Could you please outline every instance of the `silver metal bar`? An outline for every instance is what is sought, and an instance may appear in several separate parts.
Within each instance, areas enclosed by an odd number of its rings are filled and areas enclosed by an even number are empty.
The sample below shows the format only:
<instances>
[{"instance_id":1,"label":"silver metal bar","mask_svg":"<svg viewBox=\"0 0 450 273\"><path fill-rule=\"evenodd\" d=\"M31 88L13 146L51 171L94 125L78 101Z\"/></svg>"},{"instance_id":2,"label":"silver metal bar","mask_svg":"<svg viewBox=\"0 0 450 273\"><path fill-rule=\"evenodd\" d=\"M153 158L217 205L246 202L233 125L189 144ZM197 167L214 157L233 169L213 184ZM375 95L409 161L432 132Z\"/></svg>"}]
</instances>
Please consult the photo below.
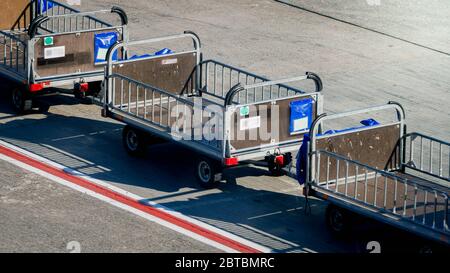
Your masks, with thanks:
<instances>
[{"instance_id":1,"label":"silver metal bar","mask_svg":"<svg viewBox=\"0 0 450 273\"><path fill-rule=\"evenodd\" d=\"M403 200L404 198L403 205L403 216L406 216L407 204L407 200L408 194L407 192L408 188L408 184L406 179L404 182L404 195Z\"/></svg>"},{"instance_id":2,"label":"silver metal bar","mask_svg":"<svg viewBox=\"0 0 450 273\"><path fill-rule=\"evenodd\" d=\"M417 185L415 185L414 192L414 196L413 213L412 220L414 221L416 219L417 211L417 198L418 190Z\"/></svg>"},{"instance_id":3,"label":"silver metal bar","mask_svg":"<svg viewBox=\"0 0 450 273\"><path fill-rule=\"evenodd\" d=\"M344 193L346 197L348 194L348 175L349 175L348 173L349 165L348 161L345 161L346 165L345 170L345 182L344 182L345 184ZM316 165L319 166L320 166L320 164ZM321 168L316 168L319 169Z\"/></svg>"},{"instance_id":4,"label":"silver metal bar","mask_svg":"<svg viewBox=\"0 0 450 273\"><path fill-rule=\"evenodd\" d=\"M377 198L378 182L378 172L375 172L374 189L374 200L373 205L376 206L377 204Z\"/></svg>"},{"instance_id":5,"label":"silver metal bar","mask_svg":"<svg viewBox=\"0 0 450 273\"><path fill-rule=\"evenodd\" d=\"M383 207L386 211L387 203L387 180L388 178L389 177L385 176L384 183L384 194Z\"/></svg>"},{"instance_id":6,"label":"silver metal bar","mask_svg":"<svg viewBox=\"0 0 450 273\"><path fill-rule=\"evenodd\" d=\"M329 184L330 168L330 156L327 156L327 166L326 181L326 187L327 189L329 188Z\"/></svg>"},{"instance_id":7,"label":"silver metal bar","mask_svg":"<svg viewBox=\"0 0 450 273\"><path fill-rule=\"evenodd\" d=\"M396 178L394 178L394 200L393 209L393 213L396 214L397 203L398 187L398 179Z\"/></svg>"},{"instance_id":8,"label":"silver metal bar","mask_svg":"<svg viewBox=\"0 0 450 273\"><path fill-rule=\"evenodd\" d=\"M338 159L336 159L336 177L335 188L335 192L338 192L338 188L339 174L339 170L340 160Z\"/></svg>"},{"instance_id":9,"label":"silver metal bar","mask_svg":"<svg viewBox=\"0 0 450 273\"><path fill-rule=\"evenodd\" d=\"M357 201L358 197L358 183L359 169L358 165L355 165L355 184L354 197Z\"/></svg>"},{"instance_id":10,"label":"silver metal bar","mask_svg":"<svg viewBox=\"0 0 450 273\"><path fill-rule=\"evenodd\" d=\"M436 191L434 191L434 192L434 204L433 221L432 228L435 228L436 227L437 213L438 195Z\"/></svg>"},{"instance_id":11,"label":"silver metal bar","mask_svg":"<svg viewBox=\"0 0 450 273\"><path fill-rule=\"evenodd\" d=\"M284 79L271 81L267 81L250 85L246 85L242 88L247 89L257 88L261 87L273 85L277 85L279 84L292 82L305 80L309 78L306 76L297 76L299 77L295 77Z\"/></svg>"},{"instance_id":12,"label":"silver metal bar","mask_svg":"<svg viewBox=\"0 0 450 273\"><path fill-rule=\"evenodd\" d=\"M432 163L433 157L433 142L434 141L430 140L430 149L429 164L429 169L430 173L433 173L433 161Z\"/></svg>"},{"instance_id":13,"label":"silver metal bar","mask_svg":"<svg viewBox=\"0 0 450 273\"><path fill-rule=\"evenodd\" d=\"M427 205L428 207L428 191L425 190L424 199L424 209L423 220L422 224L425 225L426 223Z\"/></svg>"},{"instance_id":14,"label":"silver metal bar","mask_svg":"<svg viewBox=\"0 0 450 273\"><path fill-rule=\"evenodd\" d=\"M365 169L365 173L364 188L364 203L367 203L367 199L368 187L368 171L369 170Z\"/></svg>"}]
</instances>

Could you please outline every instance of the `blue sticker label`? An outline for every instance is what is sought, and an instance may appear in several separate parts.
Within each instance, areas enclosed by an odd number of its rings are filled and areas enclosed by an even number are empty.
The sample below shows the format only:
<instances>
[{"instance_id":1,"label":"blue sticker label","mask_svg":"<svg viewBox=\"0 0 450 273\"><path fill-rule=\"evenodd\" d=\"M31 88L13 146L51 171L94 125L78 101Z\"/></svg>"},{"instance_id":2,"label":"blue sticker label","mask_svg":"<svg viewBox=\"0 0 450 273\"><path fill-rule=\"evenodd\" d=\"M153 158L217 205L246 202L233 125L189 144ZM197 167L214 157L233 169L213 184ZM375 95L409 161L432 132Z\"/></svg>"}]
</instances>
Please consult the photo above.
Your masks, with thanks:
<instances>
[{"instance_id":1,"label":"blue sticker label","mask_svg":"<svg viewBox=\"0 0 450 273\"><path fill-rule=\"evenodd\" d=\"M94 55L95 53L95 63L105 62L109 48L116 43L118 39L118 35L117 32L110 32L106 33L103 33L95 34L94 42L95 44ZM116 62L118 54L116 50L113 55L113 60Z\"/></svg>"},{"instance_id":2,"label":"blue sticker label","mask_svg":"<svg viewBox=\"0 0 450 273\"><path fill-rule=\"evenodd\" d=\"M290 102L290 132L291 134L305 131L309 130L310 127L313 121L312 119L313 107L314 100L310 98L311 99L307 99L296 101Z\"/></svg>"}]
</instances>

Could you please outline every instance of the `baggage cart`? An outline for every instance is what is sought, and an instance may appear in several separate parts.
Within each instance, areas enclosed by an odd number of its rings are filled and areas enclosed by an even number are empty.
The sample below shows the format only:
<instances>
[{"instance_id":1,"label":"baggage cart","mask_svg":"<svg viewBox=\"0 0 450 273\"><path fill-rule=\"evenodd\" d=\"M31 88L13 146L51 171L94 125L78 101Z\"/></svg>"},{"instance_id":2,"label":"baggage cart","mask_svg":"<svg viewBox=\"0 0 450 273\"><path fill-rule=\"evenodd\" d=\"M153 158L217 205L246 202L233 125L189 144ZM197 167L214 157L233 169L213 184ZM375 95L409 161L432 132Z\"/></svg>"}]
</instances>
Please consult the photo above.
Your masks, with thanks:
<instances>
[{"instance_id":1,"label":"baggage cart","mask_svg":"<svg viewBox=\"0 0 450 273\"><path fill-rule=\"evenodd\" d=\"M397 103L391 102L386 105L331 115L322 114L314 122L310 129L309 141L305 141L298 158L297 177L301 183L305 182L304 191L305 196L315 196L331 203L327 211L327 223L333 232L338 233L348 231L352 222L350 218L355 214L364 216L414 234L426 239L437 242L447 247L450 245L449 214L448 198L450 191L450 143L421 133L406 133L405 110ZM359 126L343 130L322 132L323 124L336 124L337 120L348 119L361 115L372 115L378 112L385 113L389 111L395 113L397 120L383 124L371 119L362 122L365 126Z\"/></svg>"},{"instance_id":2,"label":"baggage cart","mask_svg":"<svg viewBox=\"0 0 450 273\"><path fill-rule=\"evenodd\" d=\"M290 153L297 150L302 142L302 136L308 129L313 119L322 112L322 82L316 74L310 72L298 77L274 81L214 60L203 60L199 36L192 32L188 31L182 34L126 43L118 43L109 50L106 74L103 116L124 122L123 140L126 151L134 155L141 154L146 144L163 140L175 142L192 150L198 156L195 166L195 175L204 187L216 186L223 168L230 167L252 160L264 160L268 162L270 170L274 173L290 163ZM188 39L193 41L194 48L164 55L142 56L125 60L112 60L114 52L126 46L130 57L130 47L181 40ZM286 85L287 82L312 80L315 86L311 93ZM272 129L269 134L263 136L260 127ZM213 118L215 126L207 127ZM196 121L196 126L188 126ZM300 117L293 120L294 114ZM245 136L240 138L235 135Z\"/></svg>"},{"instance_id":3,"label":"baggage cart","mask_svg":"<svg viewBox=\"0 0 450 273\"><path fill-rule=\"evenodd\" d=\"M11 91L11 100L15 109L19 112L26 112L35 106L36 98L50 94L55 93L56 88L67 86L74 87L69 91L79 97L84 97L88 94L95 95L99 90L103 79L105 60L107 49L117 40L127 40L126 28L127 22L127 15L121 8L115 7L109 10L81 12L59 2L47 0L2 0L0 6L3 14L0 21L0 76L10 79L18 85ZM110 13L120 17L120 23L113 25L95 17L95 15ZM48 106L44 104L41 110L48 110Z\"/></svg>"}]
</instances>

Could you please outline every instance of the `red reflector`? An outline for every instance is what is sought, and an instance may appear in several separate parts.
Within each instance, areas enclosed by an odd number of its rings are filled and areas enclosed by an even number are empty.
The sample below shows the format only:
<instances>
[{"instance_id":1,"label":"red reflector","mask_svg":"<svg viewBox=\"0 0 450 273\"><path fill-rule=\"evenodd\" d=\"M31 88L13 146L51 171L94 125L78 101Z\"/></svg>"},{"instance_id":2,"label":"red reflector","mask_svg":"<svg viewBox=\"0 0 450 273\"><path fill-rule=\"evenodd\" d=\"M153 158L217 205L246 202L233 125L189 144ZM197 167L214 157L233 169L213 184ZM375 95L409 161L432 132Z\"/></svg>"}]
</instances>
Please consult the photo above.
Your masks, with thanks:
<instances>
[{"instance_id":1,"label":"red reflector","mask_svg":"<svg viewBox=\"0 0 450 273\"><path fill-rule=\"evenodd\" d=\"M224 161L225 166L233 166L238 165L238 158L234 158L235 157L231 158L225 158Z\"/></svg>"},{"instance_id":2,"label":"red reflector","mask_svg":"<svg viewBox=\"0 0 450 273\"><path fill-rule=\"evenodd\" d=\"M30 84L29 87L30 92L36 92L40 91L44 89L44 85L41 83L37 83L39 84Z\"/></svg>"},{"instance_id":3,"label":"red reflector","mask_svg":"<svg viewBox=\"0 0 450 273\"><path fill-rule=\"evenodd\" d=\"M280 156L276 156L275 161L276 164L280 166L284 166L284 156L282 155L278 155Z\"/></svg>"},{"instance_id":4,"label":"red reflector","mask_svg":"<svg viewBox=\"0 0 450 273\"><path fill-rule=\"evenodd\" d=\"M80 91L83 92L87 92L89 88L89 87L88 83L80 83Z\"/></svg>"}]
</instances>

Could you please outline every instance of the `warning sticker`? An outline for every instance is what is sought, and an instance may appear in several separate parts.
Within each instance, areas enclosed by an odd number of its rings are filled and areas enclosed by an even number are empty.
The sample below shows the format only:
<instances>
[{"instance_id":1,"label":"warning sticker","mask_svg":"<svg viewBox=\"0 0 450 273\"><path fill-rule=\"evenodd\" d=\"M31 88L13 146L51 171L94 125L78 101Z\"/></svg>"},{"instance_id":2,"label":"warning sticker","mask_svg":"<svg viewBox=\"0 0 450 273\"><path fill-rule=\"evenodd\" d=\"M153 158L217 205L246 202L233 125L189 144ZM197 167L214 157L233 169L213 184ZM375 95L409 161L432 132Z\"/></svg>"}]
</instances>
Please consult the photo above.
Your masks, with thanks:
<instances>
[{"instance_id":1,"label":"warning sticker","mask_svg":"<svg viewBox=\"0 0 450 273\"><path fill-rule=\"evenodd\" d=\"M252 117L240 120L240 130L248 130L258 128L261 126L261 121L260 116L255 116L257 117Z\"/></svg>"},{"instance_id":2,"label":"warning sticker","mask_svg":"<svg viewBox=\"0 0 450 273\"><path fill-rule=\"evenodd\" d=\"M44 59L52 59L65 57L65 46L60 46L58 47L45 48L44 50Z\"/></svg>"}]
</instances>

